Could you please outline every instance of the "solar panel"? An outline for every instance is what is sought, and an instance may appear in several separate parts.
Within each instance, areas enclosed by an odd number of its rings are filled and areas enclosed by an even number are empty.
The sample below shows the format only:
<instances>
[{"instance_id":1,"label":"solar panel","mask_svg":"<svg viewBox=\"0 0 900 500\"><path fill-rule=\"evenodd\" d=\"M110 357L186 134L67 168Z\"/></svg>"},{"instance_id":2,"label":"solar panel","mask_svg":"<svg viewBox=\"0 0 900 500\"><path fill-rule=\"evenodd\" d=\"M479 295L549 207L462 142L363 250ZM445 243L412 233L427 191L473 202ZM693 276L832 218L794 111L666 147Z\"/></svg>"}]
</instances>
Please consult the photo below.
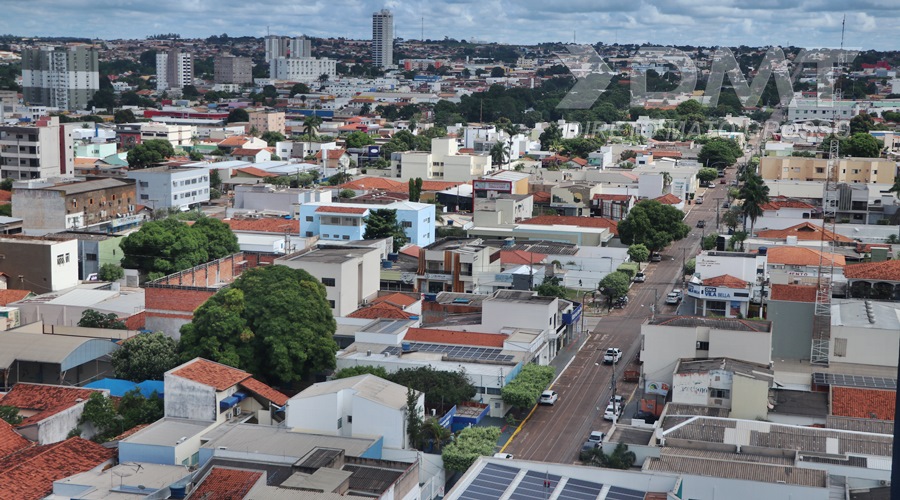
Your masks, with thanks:
<instances>
[{"instance_id":1,"label":"solar panel","mask_svg":"<svg viewBox=\"0 0 900 500\"><path fill-rule=\"evenodd\" d=\"M563 500L596 500L603 487L602 484L575 479L569 479L560 494L557 498Z\"/></svg>"},{"instance_id":2,"label":"solar panel","mask_svg":"<svg viewBox=\"0 0 900 500\"><path fill-rule=\"evenodd\" d=\"M851 375L823 373L813 373L812 376L814 385L831 385L849 387L883 389L897 389L897 380L889 378Z\"/></svg>"},{"instance_id":3,"label":"solar panel","mask_svg":"<svg viewBox=\"0 0 900 500\"><path fill-rule=\"evenodd\" d=\"M410 348L414 351L445 354L448 358L459 360L484 360L500 362L511 362L514 358L512 355L502 354L502 349L496 348L482 348L436 344L410 342ZM402 352L400 347L396 346L392 346L384 349L382 353L386 353L390 355L397 355Z\"/></svg>"},{"instance_id":4,"label":"solar panel","mask_svg":"<svg viewBox=\"0 0 900 500\"><path fill-rule=\"evenodd\" d=\"M510 467L488 463L484 467L470 484L466 488L464 492L460 495L459 499L484 500L495 500L502 497L505 491L518 473L518 469Z\"/></svg>"},{"instance_id":5,"label":"solar panel","mask_svg":"<svg viewBox=\"0 0 900 500\"><path fill-rule=\"evenodd\" d=\"M643 500L645 496L645 493L640 491L614 486L610 488L605 500Z\"/></svg>"},{"instance_id":6,"label":"solar panel","mask_svg":"<svg viewBox=\"0 0 900 500\"><path fill-rule=\"evenodd\" d=\"M551 496L554 490L559 483L561 477L557 475L552 475L535 471L528 471L509 498L512 500L545 500Z\"/></svg>"}]
</instances>

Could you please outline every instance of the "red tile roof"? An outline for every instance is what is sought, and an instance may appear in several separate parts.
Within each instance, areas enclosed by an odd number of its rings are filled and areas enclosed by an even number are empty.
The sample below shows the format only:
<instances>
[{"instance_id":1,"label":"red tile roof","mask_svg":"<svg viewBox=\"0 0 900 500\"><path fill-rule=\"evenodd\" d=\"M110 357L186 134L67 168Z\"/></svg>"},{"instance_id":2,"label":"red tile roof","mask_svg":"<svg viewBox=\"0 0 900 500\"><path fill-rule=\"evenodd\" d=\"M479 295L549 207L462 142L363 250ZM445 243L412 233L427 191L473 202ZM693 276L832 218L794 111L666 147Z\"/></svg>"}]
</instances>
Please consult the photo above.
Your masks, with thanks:
<instances>
[{"instance_id":1,"label":"red tile roof","mask_svg":"<svg viewBox=\"0 0 900 500\"><path fill-rule=\"evenodd\" d=\"M777 197L769 199L770 201L760 206L761 209L765 211L776 211L782 208L815 209L815 206L799 200L786 198L787 197Z\"/></svg>"},{"instance_id":2,"label":"red tile roof","mask_svg":"<svg viewBox=\"0 0 900 500\"><path fill-rule=\"evenodd\" d=\"M595 194L593 197L594 200L615 201L627 201L634 197L634 195L610 194Z\"/></svg>"},{"instance_id":3,"label":"red tile roof","mask_svg":"<svg viewBox=\"0 0 900 500\"><path fill-rule=\"evenodd\" d=\"M32 295L32 292L28 290L24 290L2 289L0 292L0 306L5 306L13 302L19 301L24 299L30 295Z\"/></svg>"},{"instance_id":4,"label":"red tile roof","mask_svg":"<svg viewBox=\"0 0 900 500\"><path fill-rule=\"evenodd\" d=\"M870 253L873 248L883 248L888 249L888 253L890 253L890 249L892 248L890 244L878 244L874 243L868 244L858 242L856 246L856 253Z\"/></svg>"},{"instance_id":5,"label":"red tile roof","mask_svg":"<svg viewBox=\"0 0 900 500\"><path fill-rule=\"evenodd\" d=\"M702 280L703 286L724 287L737 289L746 288L749 283L739 278L727 274L709 278L707 278Z\"/></svg>"},{"instance_id":6,"label":"red tile roof","mask_svg":"<svg viewBox=\"0 0 900 500\"><path fill-rule=\"evenodd\" d=\"M668 194L653 199L653 201L656 201L660 203L670 205L674 205L681 204L682 200L676 196L670 193L666 193Z\"/></svg>"},{"instance_id":7,"label":"red tile roof","mask_svg":"<svg viewBox=\"0 0 900 500\"><path fill-rule=\"evenodd\" d=\"M601 217L562 216L544 215L525 220L520 224L533 225L566 225L582 227L601 228L608 228L612 234L618 235L617 223L613 220Z\"/></svg>"},{"instance_id":8,"label":"red tile roof","mask_svg":"<svg viewBox=\"0 0 900 500\"><path fill-rule=\"evenodd\" d=\"M316 213L334 213L357 214L364 214L370 209L361 207L346 207L331 205L327 206L321 206L316 209Z\"/></svg>"},{"instance_id":9,"label":"red tile roof","mask_svg":"<svg viewBox=\"0 0 900 500\"><path fill-rule=\"evenodd\" d=\"M428 191L440 191L456 187L457 186L467 184L466 182L443 181L423 180L422 190L423 192ZM406 184L406 192L408 192L408 184Z\"/></svg>"},{"instance_id":10,"label":"red tile roof","mask_svg":"<svg viewBox=\"0 0 900 500\"><path fill-rule=\"evenodd\" d=\"M409 328L405 336L404 340L417 342L447 344L467 346L489 347L502 348L507 336L502 334L495 334L434 329L416 328Z\"/></svg>"},{"instance_id":11,"label":"red tile roof","mask_svg":"<svg viewBox=\"0 0 900 500\"><path fill-rule=\"evenodd\" d=\"M537 191L531 193L533 197L533 203L550 203L551 199L551 193L544 191Z\"/></svg>"},{"instance_id":12,"label":"red tile roof","mask_svg":"<svg viewBox=\"0 0 900 500\"><path fill-rule=\"evenodd\" d=\"M263 178L266 177L278 177L278 174L271 173L256 167L246 167L238 169L236 171L250 176Z\"/></svg>"},{"instance_id":13,"label":"red tile roof","mask_svg":"<svg viewBox=\"0 0 900 500\"><path fill-rule=\"evenodd\" d=\"M528 265L540 263L547 258L547 255L533 252L529 252L521 250L502 250L500 255L501 263L504 264L509 264Z\"/></svg>"},{"instance_id":14,"label":"red tile roof","mask_svg":"<svg viewBox=\"0 0 900 500\"><path fill-rule=\"evenodd\" d=\"M832 415L856 418L862 418L894 421L895 416L895 391L857 388L837 386L832 386Z\"/></svg>"},{"instance_id":15,"label":"red tile roof","mask_svg":"<svg viewBox=\"0 0 900 500\"><path fill-rule=\"evenodd\" d=\"M239 383L241 386L279 406L283 406L289 398L284 394L277 390L251 377Z\"/></svg>"},{"instance_id":16,"label":"red tile roof","mask_svg":"<svg viewBox=\"0 0 900 500\"><path fill-rule=\"evenodd\" d=\"M78 437L74 437L58 443L30 448L11 455L0 461L0 493L5 498L14 498L18 500L39 500L51 494L53 482L77 474L92 470L115 456L116 450L106 448L96 443Z\"/></svg>"},{"instance_id":17,"label":"red tile roof","mask_svg":"<svg viewBox=\"0 0 900 500\"><path fill-rule=\"evenodd\" d=\"M891 281L900 281L900 260L887 260L889 261L863 263L847 265L844 269L844 276L849 279L861 279Z\"/></svg>"},{"instance_id":18,"label":"red tile roof","mask_svg":"<svg viewBox=\"0 0 900 500\"><path fill-rule=\"evenodd\" d=\"M26 426L36 423L74 406L80 402L85 401L94 393L99 391L91 389L50 385L26 383L17 383L0 401L1 406L11 406L23 410L37 411L36 413L24 419L19 426Z\"/></svg>"},{"instance_id":19,"label":"red tile roof","mask_svg":"<svg viewBox=\"0 0 900 500\"><path fill-rule=\"evenodd\" d=\"M399 251L399 253L406 255L411 257L418 258L419 256L420 247L416 245L408 245Z\"/></svg>"},{"instance_id":20,"label":"red tile roof","mask_svg":"<svg viewBox=\"0 0 900 500\"><path fill-rule=\"evenodd\" d=\"M800 224L783 229L775 230L766 230L756 231L756 236L760 238L773 239L785 239L789 236L796 236L799 241L818 241L822 239L823 230L826 241L834 241L848 243L855 241L850 238L833 232L818 225L809 222L805 222Z\"/></svg>"},{"instance_id":21,"label":"red tile roof","mask_svg":"<svg viewBox=\"0 0 900 500\"><path fill-rule=\"evenodd\" d=\"M242 499L260 479L263 473L258 471L242 470L214 467L190 495L190 499Z\"/></svg>"},{"instance_id":22,"label":"red tile roof","mask_svg":"<svg viewBox=\"0 0 900 500\"><path fill-rule=\"evenodd\" d=\"M10 454L31 446L32 444L30 441L23 437L14 430L13 426L3 420L0 420L0 458L4 457Z\"/></svg>"},{"instance_id":23,"label":"red tile roof","mask_svg":"<svg viewBox=\"0 0 900 500\"><path fill-rule=\"evenodd\" d=\"M809 248L792 246L777 246L768 249L767 258L768 263L775 264L817 266L821 260L830 266L833 258L833 265L839 267L844 267L846 262L843 255L828 253L824 253L824 259L821 258L822 253L818 250Z\"/></svg>"},{"instance_id":24,"label":"red tile roof","mask_svg":"<svg viewBox=\"0 0 900 500\"><path fill-rule=\"evenodd\" d=\"M373 304L386 303L402 307L407 307L413 304L419 300L418 298L414 298L406 294L398 292L378 297L370 302Z\"/></svg>"},{"instance_id":25,"label":"red tile roof","mask_svg":"<svg viewBox=\"0 0 900 500\"><path fill-rule=\"evenodd\" d=\"M11 202L11 191L1 190L0 191L0 202Z\"/></svg>"},{"instance_id":26,"label":"red tile roof","mask_svg":"<svg viewBox=\"0 0 900 500\"><path fill-rule=\"evenodd\" d=\"M771 284L770 300L788 301L795 302L805 302L810 303L815 302L816 296L816 287L811 285L777 284Z\"/></svg>"},{"instance_id":27,"label":"red tile roof","mask_svg":"<svg viewBox=\"0 0 900 500\"><path fill-rule=\"evenodd\" d=\"M327 154L329 160L337 160L341 158L345 153L346 155L346 150L342 149L329 149ZM316 152L315 157L317 159L322 159L322 154L321 150Z\"/></svg>"},{"instance_id":28,"label":"red tile roof","mask_svg":"<svg viewBox=\"0 0 900 500\"><path fill-rule=\"evenodd\" d=\"M394 319L403 320L410 319L414 314L406 312L399 307L389 303L379 303L367 307L361 308L347 315L347 317L359 319Z\"/></svg>"},{"instance_id":29,"label":"red tile roof","mask_svg":"<svg viewBox=\"0 0 900 500\"><path fill-rule=\"evenodd\" d=\"M222 220L234 231L245 231L275 233L279 233L283 234L286 230L292 233L299 233L300 228L299 221L280 218L269 217L257 219L228 219Z\"/></svg>"},{"instance_id":30,"label":"red tile roof","mask_svg":"<svg viewBox=\"0 0 900 500\"><path fill-rule=\"evenodd\" d=\"M213 387L218 391L223 391L251 377L248 372L201 358L196 358L170 373L173 375L190 380L209 386Z\"/></svg>"},{"instance_id":31,"label":"red tile roof","mask_svg":"<svg viewBox=\"0 0 900 500\"><path fill-rule=\"evenodd\" d=\"M246 136L231 136L218 143L218 146L231 147L240 147L242 146L251 140L251 138Z\"/></svg>"},{"instance_id":32,"label":"red tile roof","mask_svg":"<svg viewBox=\"0 0 900 500\"><path fill-rule=\"evenodd\" d=\"M236 148L231 152L232 156L255 156L261 151L265 150L265 148Z\"/></svg>"},{"instance_id":33,"label":"red tile roof","mask_svg":"<svg viewBox=\"0 0 900 500\"><path fill-rule=\"evenodd\" d=\"M365 177L353 180L337 186L342 189L348 189L360 191L377 190L392 192L397 192L408 193L409 189L408 183L382 177ZM467 183L463 182L440 181L424 180L422 187L422 192L433 191L439 191L455 187Z\"/></svg>"}]
</instances>

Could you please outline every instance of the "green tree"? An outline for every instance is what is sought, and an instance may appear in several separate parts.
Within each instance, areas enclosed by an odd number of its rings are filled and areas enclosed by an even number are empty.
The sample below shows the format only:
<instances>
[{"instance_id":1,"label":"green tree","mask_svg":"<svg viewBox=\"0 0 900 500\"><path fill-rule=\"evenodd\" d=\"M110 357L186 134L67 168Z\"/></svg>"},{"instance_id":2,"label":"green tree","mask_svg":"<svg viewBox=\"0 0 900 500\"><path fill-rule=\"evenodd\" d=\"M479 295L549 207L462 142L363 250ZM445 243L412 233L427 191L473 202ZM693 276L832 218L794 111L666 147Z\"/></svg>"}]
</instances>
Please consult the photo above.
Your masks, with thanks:
<instances>
[{"instance_id":1,"label":"green tree","mask_svg":"<svg viewBox=\"0 0 900 500\"><path fill-rule=\"evenodd\" d=\"M693 276L696 270L696 260L692 258L692 259L686 261L684 266L683 273L684 275L688 275Z\"/></svg>"},{"instance_id":2,"label":"green tree","mask_svg":"<svg viewBox=\"0 0 900 500\"><path fill-rule=\"evenodd\" d=\"M90 328L120 329L123 330L127 328L124 322L118 319L117 315L113 313L104 314L92 309L86 309L82 314L77 326L81 327Z\"/></svg>"},{"instance_id":3,"label":"green tree","mask_svg":"<svg viewBox=\"0 0 900 500\"><path fill-rule=\"evenodd\" d=\"M356 195L355 191L350 189L343 189L338 192L338 197L341 198L347 199L355 197Z\"/></svg>"},{"instance_id":4,"label":"green tree","mask_svg":"<svg viewBox=\"0 0 900 500\"><path fill-rule=\"evenodd\" d=\"M115 112L114 117L114 122L118 124L125 123L132 123L136 120L133 112L129 109L122 109Z\"/></svg>"},{"instance_id":5,"label":"green tree","mask_svg":"<svg viewBox=\"0 0 900 500\"><path fill-rule=\"evenodd\" d=\"M716 234L711 234L703 237L701 242L701 246L702 250L711 250L716 248L717 241L718 235Z\"/></svg>"},{"instance_id":6,"label":"green tree","mask_svg":"<svg viewBox=\"0 0 900 500\"><path fill-rule=\"evenodd\" d=\"M124 271L122 267L116 264L110 263L105 263L99 268L98 277L99 281L105 281L109 282L114 281L118 281L124 277Z\"/></svg>"},{"instance_id":7,"label":"green tree","mask_svg":"<svg viewBox=\"0 0 900 500\"><path fill-rule=\"evenodd\" d=\"M742 200L741 209L741 213L745 218L749 218L751 222L749 234L752 235L754 226L757 219L763 212L763 206L769 202L769 189L761 177L757 174L750 172L745 177L738 198Z\"/></svg>"},{"instance_id":8,"label":"green tree","mask_svg":"<svg viewBox=\"0 0 900 500\"><path fill-rule=\"evenodd\" d=\"M119 427L116 410L110 398L100 392L93 392L84 406L83 412L79 419L79 425L90 424L95 432L92 440L103 443L116 434L115 432Z\"/></svg>"},{"instance_id":9,"label":"green tree","mask_svg":"<svg viewBox=\"0 0 900 500\"><path fill-rule=\"evenodd\" d=\"M407 434L409 446L417 449L421 448L423 429L423 418L424 408L418 405L418 393L407 386L406 420Z\"/></svg>"},{"instance_id":10,"label":"green tree","mask_svg":"<svg viewBox=\"0 0 900 500\"><path fill-rule=\"evenodd\" d=\"M647 262L650 255L650 251L644 244L638 243L629 246L627 253L632 261L639 264L643 262Z\"/></svg>"},{"instance_id":11,"label":"green tree","mask_svg":"<svg viewBox=\"0 0 900 500\"><path fill-rule=\"evenodd\" d=\"M152 139L143 142L133 147L127 154L127 160L130 169L141 169L156 166L160 164L175 154L174 148L168 140Z\"/></svg>"},{"instance_id":12,"label":"green tree","mask_svg":"<svg viewBox=\"0 0 900 500\"><path fill-rule=\"evenodd\" d=\"M364 132L360 131L354 131L347 135L345 139L345 146L348 148L361 148L370 145L374 144L374 139L368 134Z\"/></svg>"},{"instance_id":13,"label":"green tree","mask_svg":"<svg viewBox=\"0 0 900 500\"><path fill-rule=\"evenodd\" d=\"M729 249L733 251L744 251L744 243L748 236L748 233L745 231L735 231L729 240Z\"/></svg>"},{"instance_id":14,"label":"green tree","mask_svg":"<svg viewBox=\"0 0 900 500\"><path fill-rule=\"evenodd\" d=\"M675 110L677 114L682 116L698 114L703 114L704 109L701 103L697 100L689 99L677 105L676 110Z\"/></svg>"},{"instance_id":15,"label":"green tree","mask_svg":"<svg viewBox=\"0 0 900 500\"><path fill-rule=\"evenodd\" d=\"M348 378L360 375L369 374L374 375L386 380L390 380L390 376L384 367L367 365L359 365L342 369L335 372L332 378L335 379L339 379Z\"/></svg>"},{"instance_id":16,"label":"green tree","mask_svg":"<svg viewBox=\"0 0 900 500\"><path fill-rule=\"evenodd\" d=\"M703 183L707 184L713 182L718 177L718 173L717 169L713 168L701 168L697 174L697 178Z\"/></svg>"},{"instance_id":17,"label":"green tree","mask_svg":"<svg viewBox=\"0 0 900 500\"><path fill-rule=\"evenodd\" d=\"M636 461L636 456L634 452L629 451L627 446L623 443L618 443L612 453L608 455L604 453L602 448L595 448L589 451L582 452L581 457L582 462L586 464L605 468L627 470L631 468Z\"/></svg>"},{"instance_id":18,"label":"green tree","mask_svg":"<svg viewBox=\"0 0 900 500\"><path fill-rule=\"evenodd\" d=\"M298 83L293 85L290 91L290 96L294 96L298 94L310 94L311 90L306 83Z\"/></svg>"},{"instance_id":19,"label":"green tree","mask_svg":"<svg viewBox=\"0 0 900 500\"><path fill-rule=\"evenodd\" d=\"M4 178L0 183L0 190L9 191L11 191L14 182L12 178Z\"/></svg>"},{"instance_id":20,"label":"green tree","mask_svg":"<svg viewBox=\"0 0 900 500\"><path fill-rule=\"evenodd\" d=\"M262 96L269 99L273 99L277 98L278 94L276 87L272 85L265 85L262 92Z\"/></svg>"},{"instance_id":21,"label":"green tree","mask_svg":"<svg viewBox=\"0 0 900 500\"><path fill-rule=\"evenodd\" d=\"M519 408L524 409L529 408L535 405L541 393L548 387L555 377L555 369L551 366L543 366L530 363L525 365L517 375L507 384L501 390L501 397L504 403Z\"/></svg>"},{"instance_id":22,"label":"green tree","mask_svg":"<svg viewBox=\"0 0 900 500\"><path fill-rule=\"evenodd\" d=\"M92 98L87 105L88 108L94 108L111 110L116 107L116 97L114 91L110 88L102 88L95 92Z\"/></svg>"},{"instance_id":23,"label":"green tree","mask_svg":"<svg viewBox=\"0 0 900 500\"><path fill-rule=\"evenodd\" d=\"M493 163L500 166L505 165L509 161L510 155L510 146L508 142L504 141L498 141L491 147L490 154Z\"/></svg>"},{"instance_id":24,"label":"green tree","mask_svg":"<svg viewBox=\"0 0 900 500\"><path fill-rule=\"evenodd\" d=\"M319 126L323 123L322 118L315 115L310 115L305 118L303 124L303 133L313 138L317 137L317 133Z\"/></svg>"},{"instance_id":25,"label":"green tree","mask_svg":"<svg viewBox=\"0 0 900 500\"><path fill-rule=\"evenodd\" d=\"M192 100L197 98L201 95L194 85L185 85L182 89L182 97L186 99L190 99Z\"/></svg>"},{"instance_id":26,"label":"green tree","mask_svg":"<svg viewBox=\"0 0 900 500\"><path fill-rule=\"evenodd\" d=\"M267 143L268 147L274 147L277 142L281 142L286 140L285 136L281 133L276 131L267 131L262 134L260 138Z\"/></svg>"},{"instance_id":27,"label":"green tree","mask_svg":"<svg viewBox=\"0 0 900 500\"><path fill-rule=\"evenodd\" d=\"M163 219L163 220L147 222L136 232L132 233L120 242L124 255L122 266L128 269L137 269L143 274L155 278L193 267L208 261L207 242L200 231L192 231L191 227L174 218Z\"/></svg>"},{"instance_id":28,"label":"green tree","mask_svg":"<svg viewBox=\"0 0 900 500\"><path fill-rule=\"evenodd\" d=\"M420 200L422 191L423 181L421 178L417 178L413 179L412 178L408 180L409 200L413 202L417 202Z\"/></svg>"},{"instance_id":29,"label":"green tree","mask_svg":"<svg viewBox=\"0 0 900 500\"><path fill-rule=\"evenodd\" d=\"M202 217L191 226L191 231L198 233L205 239L206 245L207 258L210 260L218 259L235 253L240 250L236 236L227 224L218 219L210 217Z\"/></svg>"},{"instance_id":30,"label":"green tree","mask_svg":"<svg viewBox=\"0 0 900 500\"><path fill-rule=\"evenodd\" d=\"M122 431L127 430L139 425L152 423L164 417L164 402L155 391L147 399L143 396L139 388L135 388L124 395L120 400L116 409L119 416L115 418L120 421Z\"/></svg>"},{"instance_id":31,"label":"green tree","mask_svg":"<svg viewBox=\"0 0 900 500\"><path fill-rule=\"evenodd\" d=\"M138 382L149 380L163 380L164 373L178 365L179 361L176 341L161 332L146 334L140 334L129 339L122 343L121 348L112 354L112 364L117 378Z\"/></svg>"},{"instance_id":32,"label":"green tree","mask_svg":"<svg viewBox=\"0 0 900 500\"><path fill-rule=\"evenodd\" d=\"M189 159L193 161L201 161L205 158L201 152L195 150L191 150L188 154Z\"/></svg>"},{"instance_id":33,"label":"green tree","mask_svg":"<svg viewBox=\"0 0 900 500\"><path fill-rule=\"evenodd\" d=\"M630 210L626 218L617 225L621 242L628 245L642 243L652 251L659 251L667 246L673 241L681 240L689 234L691 228L683 222L684 212L670 205L665 205L653 200L643 200Z\"/></svg>"},{"instance_id":34,"label":"green tree","mask_svg":"<svg viewBox=\"0 0 900 500\"><path fill-rule=\"evenodd\" d=\"M233 123L238 122L242 123L245 122L249 122L249 114L245 109L241 108L233 108L229 113L227 119L226 118L227 123Z\"/></svg>"},{"instance_id":35,"label":"green tree","mask_svg":"<svg viewBox=\"0 0 900 500\"><path fill-rule=\"evenodd\" d=\"M13 426L17 426L23 421L23 417L19 416L19 410L17 407L0 405L0 420L2 420Z\"/></svg>"},{"instance_id":36,"label":"green tree","mask_svg":"<svg viewBox=\"0 0 900 500\"><path fill-rule=\"evenodd\" d=\"M210 169L210 176L209 183L211 189L220 189L222 184L220 170L216 168Z\"/></svg>"},{"instance_id":37,"label":"green tree","mask_svg":"<svg viewBox=\"0 0 900 500\"><path fill-rule=\"evenodd\" d=\"M499 78L505 76L505 71L503 67L498 66L491 68L490 76L493 78Z\"/></svg>"},{"instance_id":38,"label":"green tree","mask_svg":"<svg viewBox=\"0 0 900 500\"><path fill-rule=\"evenodd\" d=\"M458 435L455 441L444 447L441 454L444 466L449 471L462 473L469 469L474 462L481 456L491 456L494 452L498 440L501 434L501 429L497 427L474 426L463 429Z\"/></svg>"},{"instance_id":39,"label":"green tree","mask_svg":"<svg viewBox=\"0 0 900 500\"><path fill-rule=\"evenodd\" d=\"M850 121L850 132L852 136L858 133L868 134L870 130L875 129L875 124L873 118L868 114L865 113L854 116Z\"/></svg>"},{"instance_id":40,"label":"green tree","mask_svg":"<svg viewBox=\"0 0 900 500\"><path fill-rule=\"evenodd\" d=\"M554 148L562 138L562 132L556 123L550 123L539 136L539 140L541 145L541 150L548 151Z\"/></svg>"},{"instance_id":41,"label":"green tree","mask_svg":"<svg viewBox=\"0 0 900 500\"><path fill-rule=\"evenodd\" d=\"M841 152L842 156L847 156L863 158L879 158L883 147L883 143L870 134L866 133L856 133L846 140L841 142Z\"/></svg>"},{"instance_id":42,"label":"green tree","mask_svg":"<svg viewBox=\"0 0 900 500\"><path fill-rule=\"evenodd\" d=\"M409 241L397 217L397 210L393 209L376 209L370 211L370 215L364 219L366 227L363 237L366 240L386 238L393 237L393 251L396 252Z\"/></svg>"},{"instance_id":43,"label":"green tree","mask_svg":"<svg viewBox=\"0 0 900 500\"><path fill-rule=\"evenodd\" d=\"M606 275L599 283L598 289L611 301L627 295L631 281L626 273L620 271L616 271Z\"/></svg>"},{"instance_id":44,"label":"green tree","mask_svg":"<svg viewBox=\"0 0 900 500\"><path fill-rule=\"evenodd\" d=\"M430 407L448 408L459 403L472 400L476 394L476 389L469 380L464 371L446 371L436 370L429 366L402 369L390 375L389 379L393 382L415 390L424 393L426 405Z\"/></svg>"},{"instance_id":45,"label":"green tree","mask_svg":"<svg viewBox=\"0 0 900 500\"><path fill-rule=\"evenodd\" d=\"M548 276L550 275L544 277L541 284L537 285L534 289L538 294L539 296L550 297L556 297L561 299L565 299L567 295L566 293L566 289L561 283L561 279L556 276Z\"/></svg>"},{"instance_id":46,"label":"green tree","mask_svg":"<svg viewBox=\"0 0 900 500\"><path fill-rule=\"evenodd\" d=\"M722 138L713 138L704 145L698 155L698 162L702 165L711 168L723 169L734 164L742 154L741 148L734 140Z\"/></svg>"},{"instance_id":47,"label":"green tree","mask_svg":"<svg viewBox=\"0 0 900 500\"><path fill-rule=\"evenodd\" d=\"M180 346L182 360L188 360L199 356L243 369L270 383L294 383L314 373L334 368L337 345L332 338L337 326L326 298L325 287L307 272L277 265L254 268L245 272L228 288L212 297L195 311L193 321L182 327Z\"/></svg>"}]
</instances>

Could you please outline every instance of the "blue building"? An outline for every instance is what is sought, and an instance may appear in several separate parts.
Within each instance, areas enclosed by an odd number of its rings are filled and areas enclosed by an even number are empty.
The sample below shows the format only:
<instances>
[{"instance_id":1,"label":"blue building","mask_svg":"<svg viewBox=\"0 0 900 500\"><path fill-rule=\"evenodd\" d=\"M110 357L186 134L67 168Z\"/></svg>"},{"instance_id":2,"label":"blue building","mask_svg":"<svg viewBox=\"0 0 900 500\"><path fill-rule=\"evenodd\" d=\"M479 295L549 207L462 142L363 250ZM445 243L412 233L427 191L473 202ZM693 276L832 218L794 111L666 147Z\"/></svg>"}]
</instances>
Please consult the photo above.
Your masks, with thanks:
<instances>
[{"instance_id":1,"label":"blue building","mask_svg":"<svg viewBox=\"0 0 900 500\"><path fill-rule=\"evenodd\" d=\"M372 210L389 209L397 211L397 218L412 245L427 246L435 241L435 206L431 204L404 201L383 205L375 205L340 203L309 203L300 205L296 215L300 222L300 234L309 237L317 236L322 240L342 240L349 241L362 240L365 232L365 219Z\"/></svg>"}]
</instances>

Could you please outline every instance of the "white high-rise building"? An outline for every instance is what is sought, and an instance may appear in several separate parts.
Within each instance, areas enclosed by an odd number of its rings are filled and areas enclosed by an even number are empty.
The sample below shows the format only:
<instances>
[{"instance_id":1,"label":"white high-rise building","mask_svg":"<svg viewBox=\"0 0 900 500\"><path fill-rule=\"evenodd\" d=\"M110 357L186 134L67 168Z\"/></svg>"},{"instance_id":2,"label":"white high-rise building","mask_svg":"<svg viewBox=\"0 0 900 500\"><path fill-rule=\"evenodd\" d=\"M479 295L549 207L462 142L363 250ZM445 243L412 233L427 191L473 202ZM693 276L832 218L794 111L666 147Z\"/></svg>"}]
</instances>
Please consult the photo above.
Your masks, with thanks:
<instances>
[{"instance_id":1,"label":"white high-rise building","mask_svg":"<svg viewBox=\"0 0 900 500\"><path fill-rule=\"evenodd\" d=\"M336 76L336 61L332 59L307 57L299 58L278 57L270 61L270 78L276 80L283 80L293 82L300 82L309 84L318 80L320 76L324 74L328 75L329 80L334 80Z\"/></svg>"},{"instance_id":2,"label":"white high-rise building","mask_svg":"<svg viewBox=\"0 0 900 500\"><path fill-rule=\"evenodd\" d=\"M167 52L157 53L156 58L156 66L157 90L163 90L174 89L181 90L184 86L193 85L193 63L191 54L176 48Z\"/></svg>"},{"instance_id":3,"label":"white high-rise building","mask_svg":"<svg viewBox=\"0 0 900 500\"><path fill-rule=\"evenodd\" d=\"M373 14L372 27L372 52L373 64L378 67L388 68L393 66L393 15L391 11L384 9Z\"/></svg>"},{"instance_id":4,"label":"white high-rise building","mask_svg":"<svg viewBox=\"0 0 900 500\"><path fill-rule=\"evenodd\" d=\"M308 58L312 56L311 49L311 40L304 36L296 37L284 37L275 35L265 36L265 59L267 63L271 63L274 59L281 58Z\"/></svg>"}]
</instances>

